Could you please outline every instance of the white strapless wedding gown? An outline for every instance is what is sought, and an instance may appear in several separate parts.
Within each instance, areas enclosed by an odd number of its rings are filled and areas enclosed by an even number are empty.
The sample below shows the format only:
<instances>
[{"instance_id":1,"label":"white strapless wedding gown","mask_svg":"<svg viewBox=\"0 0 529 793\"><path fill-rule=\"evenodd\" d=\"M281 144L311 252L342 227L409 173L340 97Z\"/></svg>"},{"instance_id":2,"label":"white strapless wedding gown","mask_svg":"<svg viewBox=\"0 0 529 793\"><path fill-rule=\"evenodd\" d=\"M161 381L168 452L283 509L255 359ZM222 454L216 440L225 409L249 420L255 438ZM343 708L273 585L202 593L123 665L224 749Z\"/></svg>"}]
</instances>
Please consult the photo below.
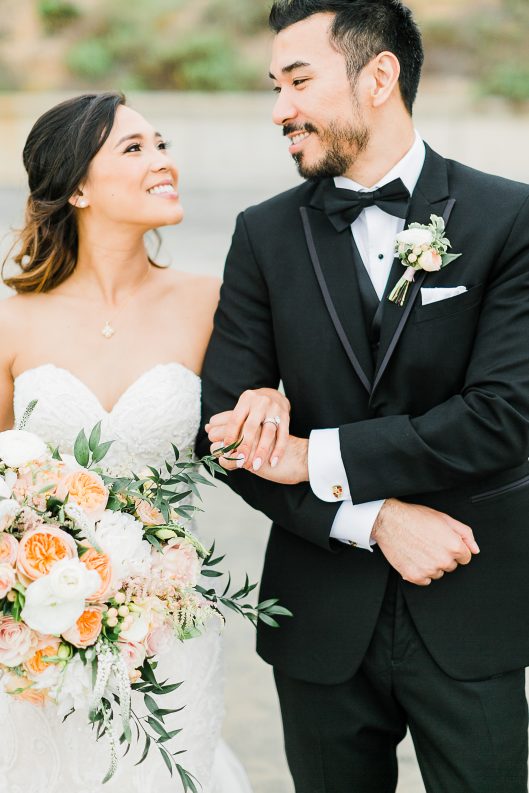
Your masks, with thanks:
<instances>
[{"instance_id":1,"label":"white strapless wedding gown","mask_svg":"<svg viewBox=\"0 0 529 793\"><path fill-rule=\"evenodd\" d=\"M74 440L81 427L88 433L98 421L102 421L102 439L114 441L104 463L116 471L141 471L147 464L159 467L172 456L171 442L181 450L193 447L199 424L201 384L200 378L180 363L159 364L146 372L127 389L110 412L106 411L92 391L80 380L67 370L48 364L28 370L16 378L14 403L16 422L20 420L29 402L35 398L39 401L26 427L66 453L71 453ZM103 787L101 783L108 766L108 748L104 740L97 743L84 715L78 712L62 723L57 719L52 705L41 707L0 695L0 793L164 793L181 793L181 784L177 776L171 778L156 748L152 749L146 761L138 767L134 765L140 755L131 751L121 762L115 777ZM182 748L188 750L179 759L180 763L200 781L203 793L251 793L249 783L241 766L220 737L223 718L223 682L221 638L218 626L213 623L202 637L183 643L175 640L174 647L160 658L157 674L159 680L186 681L177 691L158 699L164 708L186 707L166 721L172 729L181 727L184 731L173 740L172 751ZM135 710L143 712L142 699L136 694Z\"/></svg>"}]
</instances>

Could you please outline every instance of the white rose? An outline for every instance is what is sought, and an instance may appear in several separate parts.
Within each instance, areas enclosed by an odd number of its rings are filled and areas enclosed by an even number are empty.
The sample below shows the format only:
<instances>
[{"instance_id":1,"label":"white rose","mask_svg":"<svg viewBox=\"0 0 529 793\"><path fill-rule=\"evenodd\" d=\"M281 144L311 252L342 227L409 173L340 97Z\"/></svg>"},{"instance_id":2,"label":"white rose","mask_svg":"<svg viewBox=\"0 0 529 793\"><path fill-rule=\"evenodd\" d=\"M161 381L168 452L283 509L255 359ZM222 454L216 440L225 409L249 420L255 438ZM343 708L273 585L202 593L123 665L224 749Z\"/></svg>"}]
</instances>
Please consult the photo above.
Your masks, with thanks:
<instances>
[{"instance_id":1,"label":"white rose","mask_svg":"<svg viewBox=\"0 0 529 793\"><path fill-rule=\"evenodd\" d=\"M95 536L98 545L110 559L113 572L113 584L127 577L134 576L143 576L147 574L150 568L150 557L151 545L143 539L143 525L129 514L110 510L106 510L96 527Z\"/></svg>"},{"instance_id":2,"label":"white rose","mask_svg":"<svg viewBox=\"0 0 529 793\"><path fill-rule=\"evenodd\" d=\"M26 599L22 615L23 620L35 631L53 635L60 635L73 626L84 611L86 598L95 592L100 587L100 578L96 571L88 570L84 564L77 559L64 559L54 564L49 574L31 583L26 590Z\"/></svg>"},{"instance_id":3,"label":"white rose","mask_svg":"<svg viewBox=\"0 0 529 793\"><path fill-rule=\"evenodd\" d=\"M120 640L124 640L128 642L138 643L143 641L149 632L149 622L145 614L139 613L133 613L134 620L130 628L120 632Z\"/></svg>"},{"instance_id":4,"label":"white rose","mask_svg":"<svg viewBox=\"0 0 529 793\"><path fill-rule=\"evenodd\" d=\"M15 499L7 499L0 500L0 531L4 531L12 526L16 518L21 511L21 507Z\"/></svg>"},{"instance_id":5,"label":"white rose","mask_svg":"<svg viewBox=\"0 0 529 793\"><path fill-rule=\"evenodd\" d=\"M61 677L57 690L51 693L58 706L58 714L61 719L69 713L72 708L76 710L83 709L88 709L92 696L93 691L91 673L91 665L83 663L77 654L68 663Z\"/></svg>"},{"instance_id":6,"label":"white rose","mask_svg":"<svg viewBox=\"0 0 529 793\"><path fill-rule=\"evenodd\" d=\"M12 488L10 488L4 477L0 476L0 498L7 499L11 498L12 492Z\"/></svg>"},{"instance_id":7,"label":"white rose","mask_svg":"<svg viewBox=\"0 0 529 793\"><path fill-rule=\"evenodd\" d=\"M407 245L416 246L420 246L424 244L429 245L433 242L433 234L427 229L407 229L398 234L396 238L397 242Z\"/></svg>"},{"instance_id":8,"label":"white rose","mask_svg":"<svg viewBox=\"0 0 529 793\"><path fill-rule=\"evenodd\" d=\"M9 430L0 433L0 458L8 467L17 468L34 460L42 457L48 454L48 450L46 445L36 434L22 430Z\"/></svg>"}]
</instances>

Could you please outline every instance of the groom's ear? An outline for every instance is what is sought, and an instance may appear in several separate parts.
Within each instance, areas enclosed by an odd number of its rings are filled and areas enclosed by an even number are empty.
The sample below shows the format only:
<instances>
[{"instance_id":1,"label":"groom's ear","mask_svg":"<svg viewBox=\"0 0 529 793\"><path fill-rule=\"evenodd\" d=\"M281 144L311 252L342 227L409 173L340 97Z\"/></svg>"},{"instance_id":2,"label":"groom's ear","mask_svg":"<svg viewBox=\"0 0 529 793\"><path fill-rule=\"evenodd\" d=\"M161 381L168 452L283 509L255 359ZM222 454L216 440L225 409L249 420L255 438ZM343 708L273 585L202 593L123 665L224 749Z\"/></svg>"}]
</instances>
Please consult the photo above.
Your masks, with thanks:
<instances>
[{"instance_id":1,"label":"groom's ear","mask_svg":"<svg viewBox=\"0 0 529 793\"><path fill-rule=\"evenodd\" d=\"M391 51L384 51L378 55L370 62L366 68L369 72L370 80L369 88L371 101L373 107L380 107L386 103L393 94L398 83L400 75L400 64L398 59Z\"/></svg>"},{"instance_id":2,"label":"groom's ear","mask_svg":"<svg viewBox=\"0 0 529 793\"><path fill-rule=\"evenodd\" d=\"M68 199L68 202L73 206L80 209L84 209L89 206L89 202L87 196L83 192L82 188L78 188L73 196Z\"/></svg>"}]
</instances>

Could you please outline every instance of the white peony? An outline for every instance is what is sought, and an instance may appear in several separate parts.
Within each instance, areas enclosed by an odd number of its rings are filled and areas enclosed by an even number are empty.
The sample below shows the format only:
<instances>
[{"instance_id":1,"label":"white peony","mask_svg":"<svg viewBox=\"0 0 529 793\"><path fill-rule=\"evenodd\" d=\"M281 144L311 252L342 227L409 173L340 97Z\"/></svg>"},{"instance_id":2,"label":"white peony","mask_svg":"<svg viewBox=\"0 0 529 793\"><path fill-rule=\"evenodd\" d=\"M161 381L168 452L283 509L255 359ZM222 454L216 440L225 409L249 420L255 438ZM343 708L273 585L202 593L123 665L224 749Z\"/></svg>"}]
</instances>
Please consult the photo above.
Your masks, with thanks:
<instances>
[{"instance_id":1,"label":"white peony","mask_svg":"<svg viewBox=\"0 0 529 793\"><path fill-rule=\"evenodd\" d=\"M42 457L48 454L48 450L46 445L36 434L23 430L8 430L0 433L0 458L8 467L17 468Z\"/></svg>"},{"instance_id":2,"label":"white peony","mask_svg":"<svg viewBox=\"0 0 529 793\"><path fill-rule=\"evenodd\" d=\"M84 564L77 559L64 559L54 564L49 574L31 583L27 588L25 605L22 611L22 619L34 630L44 634L59 635L75 625L85 608L85 600L100 587L100 578L96 571L88 570Z\"/></svg>"},{"instance_id":3,"label":"white peony","mask_svg":"<svg viewBox=\"0 0 529 793\"><path fill-rule=\"evenodd\" d=\"M16 500L5 498L0 501L0 532L10 528L13 524L16 518L21 511L21 507Z\"/></svg>"},{"instance_id":4,"label":"white peony","mask_svg":"<svg viewBox=\"0 0 529 793\"><path fill-rule=\"evenodd\" d=\"M88 709L91 699L93 691L91 673L91 665L83 663L77 654L68 663L61 677L61 679L56 691L51 692L58 706L58 714L61 719L69 713L72 708L76 710L81 709Z\"/></svg>"},{"instance_id":5,"label":"white peony","mask_svg":"<svg viewBox=\"0 0 529 793\"><path fill-rule=\"evenodd\" d=\"M143 525L129 514L110 510L106 510L96 527L95 536L98 545L110 559L113 572L113 585L127 577L147 575L150 569L151 546L143 537Z\"/></svg>"},{"instance_id":6,"label":"white peony","mask_svg":"<svg viewBox=\"0 0 529 793\"><path fill-rule=\"evenodd\" d=\"M422 246L423 244L430 245L433 240L433 236L430 230L426 229L407 229L398 234L396 238L397 242L412 246Z\"/></svg>"}]
</instances>

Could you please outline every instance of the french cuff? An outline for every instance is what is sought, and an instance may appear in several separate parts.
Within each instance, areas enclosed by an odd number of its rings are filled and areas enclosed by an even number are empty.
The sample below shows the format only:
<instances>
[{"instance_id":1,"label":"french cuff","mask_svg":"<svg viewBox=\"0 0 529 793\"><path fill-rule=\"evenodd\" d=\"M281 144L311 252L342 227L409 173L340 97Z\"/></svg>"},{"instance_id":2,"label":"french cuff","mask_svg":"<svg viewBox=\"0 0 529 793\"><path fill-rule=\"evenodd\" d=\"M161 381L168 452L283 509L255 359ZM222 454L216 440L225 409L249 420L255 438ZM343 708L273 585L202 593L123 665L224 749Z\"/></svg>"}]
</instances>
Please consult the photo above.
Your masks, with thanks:
<instances>
[{"instance_id":1,"label":"french cuff","mask_svg":"<svg viewBox=\"0 0 529 793\"><path fill-rule=\"evenodd\" d=\"M330 534L331 538L338 540L351 546L371 551L376 542L371 537L373 526L384 501L380 500L355 505L350 501L345 501L340 507L335 517Z\"/></svg>"},{"instance_id":2,"label":"french cuff","mask_svg":"<svg viewBox=\"0 0 529 793\"><path fill-rule=\"evenodd\" d=\"M308 452L309 481L313 493L321 500L328 502L339 502L351 499L350 491L345 469L342 461L339 437L339 429L330 429L314 430L310 433Z\"/></svg>"}]
</instances>

